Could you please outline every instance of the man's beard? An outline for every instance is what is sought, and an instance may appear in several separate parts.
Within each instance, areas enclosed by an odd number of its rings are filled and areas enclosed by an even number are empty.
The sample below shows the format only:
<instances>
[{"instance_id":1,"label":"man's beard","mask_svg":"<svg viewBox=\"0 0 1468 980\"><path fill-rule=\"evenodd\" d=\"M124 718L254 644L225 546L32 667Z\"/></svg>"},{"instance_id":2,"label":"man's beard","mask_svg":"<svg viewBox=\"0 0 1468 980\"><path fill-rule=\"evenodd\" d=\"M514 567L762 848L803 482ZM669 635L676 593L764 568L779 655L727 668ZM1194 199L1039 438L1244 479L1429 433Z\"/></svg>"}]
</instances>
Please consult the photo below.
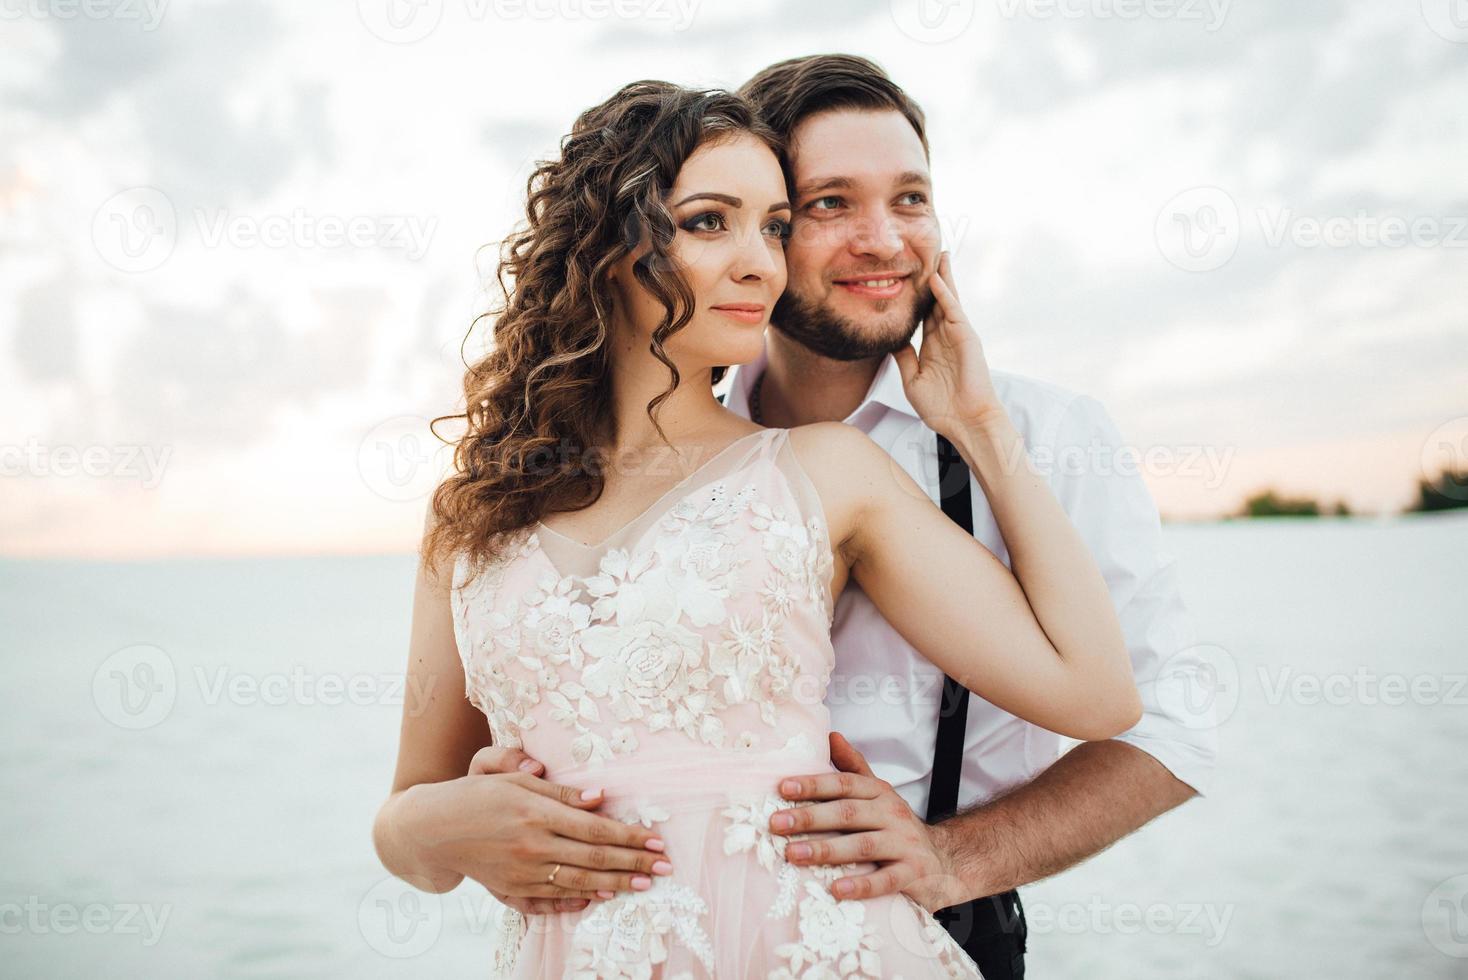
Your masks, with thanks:
<instances>
[{"instance_id":1,"label":"man's beard","mask_svg":"<svg viewBox=\"0 0 1468 980\"><path fill-rule=\"evenodd\" d=\"M919 324L931 314L935 301L930 287L924 285L917 294L909 321L896 333L885 336L867 336L851 318L837 314L821 304L803 299L787 288L777 301L771 315L771 327L818 354L835 360L850 361L881 357L901 349L909 343Z\"/></svg>"}]
</instances>

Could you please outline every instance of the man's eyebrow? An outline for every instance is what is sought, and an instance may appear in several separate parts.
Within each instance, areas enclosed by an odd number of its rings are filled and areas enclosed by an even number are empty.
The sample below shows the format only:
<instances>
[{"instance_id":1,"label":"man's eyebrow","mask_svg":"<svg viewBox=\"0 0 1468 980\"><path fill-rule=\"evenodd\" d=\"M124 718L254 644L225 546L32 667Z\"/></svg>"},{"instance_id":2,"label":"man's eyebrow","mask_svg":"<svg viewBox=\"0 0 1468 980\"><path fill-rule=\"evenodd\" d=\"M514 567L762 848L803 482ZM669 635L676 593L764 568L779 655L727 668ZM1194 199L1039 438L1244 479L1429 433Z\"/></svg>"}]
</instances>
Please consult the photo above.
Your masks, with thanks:
<instances>
[{"instance_id":1,"label":"man's eyebrow","mask_svg":"<svg viewBox=\"0 0 1468 980\"><path fill-rule=\"evenodd\" d=\"M691 201L701 199L708 199L727 204L732 207L739 208L743 207L743 202L740 198L725 194L714 192L699 192L688 196L677 202L674 206L680 206Z\"/></svg>"},{"instance_id":2,"label":"man's eyebrow","mask_svg":"<svg viewBox=\"0 0 1468 980\"><path fill-rule=\"evenodd\" d=\"M851 178L840 176L830 176L832 177L816 178L804 184L797 188L797 197L802 197L819 191L833 189L848 189L855 185Z\"/></svg>"},{"instance_id":3,"label":"man's eyebrow","mask_svg":"<svg viewBox=\"0 0 1468 980\"><path fill-rule=\"evenodd\" d=\"M834 189L852 189L855 185L855 181L848 177L840 176L832 176L821 178L815 178L798 188L797 197L802 197L822 191ZM919 185L930 188L932 182L926 173L919 171L907 171L898 175L894 181L895 185Z\"/></svg>"}]
</instances>

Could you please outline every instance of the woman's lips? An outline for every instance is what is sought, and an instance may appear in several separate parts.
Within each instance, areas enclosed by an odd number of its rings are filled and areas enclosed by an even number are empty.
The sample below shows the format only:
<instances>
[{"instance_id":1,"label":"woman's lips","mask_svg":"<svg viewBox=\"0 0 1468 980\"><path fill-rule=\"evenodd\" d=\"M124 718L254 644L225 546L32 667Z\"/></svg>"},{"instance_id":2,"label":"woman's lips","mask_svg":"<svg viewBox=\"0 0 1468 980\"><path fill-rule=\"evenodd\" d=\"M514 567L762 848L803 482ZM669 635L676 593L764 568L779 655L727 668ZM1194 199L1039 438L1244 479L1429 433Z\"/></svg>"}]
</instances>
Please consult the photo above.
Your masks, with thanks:
<instances>
[{"instance_id":1,"label":"woman's lips","mask_svg":"<svg viewBox=\"0 0 1468 980\"><path fill-rule=\"evenodd\" d=\"M898 296L903 290L909 278L908 274L893 274L882 276L869 276L834 281L836 285L855 295L880 299L889 299Z\"/></svg>"},{"instance_id":2,"label":"woman's lips","mask_svg":"<svg viewBox=\"0 0 1468 980\"><path fill-rule=\"evenodd\" d=\"M743 323L755 324L764 322L766 312L766 307L760 304L735 303L711 307L715 310Z\"/></svg>"}]
</instances>

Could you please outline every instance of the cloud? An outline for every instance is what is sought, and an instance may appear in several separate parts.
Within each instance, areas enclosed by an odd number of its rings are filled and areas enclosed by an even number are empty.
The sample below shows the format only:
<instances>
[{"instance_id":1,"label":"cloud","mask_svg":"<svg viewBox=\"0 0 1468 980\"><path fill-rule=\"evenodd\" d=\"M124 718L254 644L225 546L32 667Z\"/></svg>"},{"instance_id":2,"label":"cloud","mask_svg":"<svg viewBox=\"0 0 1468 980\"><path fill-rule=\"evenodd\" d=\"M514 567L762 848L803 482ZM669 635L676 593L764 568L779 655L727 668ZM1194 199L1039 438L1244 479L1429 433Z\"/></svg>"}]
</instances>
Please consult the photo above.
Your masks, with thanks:
<instances>
[{"instance_id":1,"label":"cloud","mask_svg":"<svg viewBox=\"0 0 1468 980\"><path fill-rule=\"evenodd\" d=\"M75 379L80 351L77 317L77 284L72 278L54 278L29 287L20 293L16 302L16 329L10 341L15 362L32 382L69 381Z\"/></svg>"},{"instance_id":2,"label":"cloud","mask_svg":"<svg viewBox=\"0 0 1468 980\"><path fill-rule=\"evenodd\" d=\"M215 446L227 454L271 439L283 408L309 408L329 392L351 389L365 381L368 343L376 325L373 311L382 307L381 296L370 288L332 291L318 297L327 314L313 330L291 331L271 300L236 285L216 306L205 307L161 302L146 302L142 328L122 347L115 364L112 412L120 437L194 446Z\"/></svg>"}]
</instances>

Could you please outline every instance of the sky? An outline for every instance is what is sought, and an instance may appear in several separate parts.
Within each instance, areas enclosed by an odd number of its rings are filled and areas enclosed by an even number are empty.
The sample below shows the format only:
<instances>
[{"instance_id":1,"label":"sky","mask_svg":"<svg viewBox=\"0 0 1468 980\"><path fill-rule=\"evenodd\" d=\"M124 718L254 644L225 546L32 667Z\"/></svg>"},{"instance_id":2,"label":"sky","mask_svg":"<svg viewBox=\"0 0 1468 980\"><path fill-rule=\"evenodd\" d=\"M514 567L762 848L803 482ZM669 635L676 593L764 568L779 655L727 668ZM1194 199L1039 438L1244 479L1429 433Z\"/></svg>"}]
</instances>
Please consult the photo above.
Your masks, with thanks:
<instances>
[{"instance_id":1,"label":"sky","mask_svg":"<svg viewBox=\"0 0 1468 980\"><path fill-rule=\"evenodd\" d=\"M1384 514L1409 504L1419 478L1468 461L1468 12L1464 0L1411 0L1368 4L1210 0L851 0L842 4L707 0L362 0L358 3L0 0L0 555L103 558L411 551L448 452L427 433L427 419L458 411L464 332L486 306L496 244L521 216L525 178L582 110L639 77L732 89L768 62L835 50L874 58L927 110L937 208L965 306L993 365L1099 398L1126 439L1164 516L1182 521L1223 515L1266 486Z\"/></svg>"}]
</instances>

